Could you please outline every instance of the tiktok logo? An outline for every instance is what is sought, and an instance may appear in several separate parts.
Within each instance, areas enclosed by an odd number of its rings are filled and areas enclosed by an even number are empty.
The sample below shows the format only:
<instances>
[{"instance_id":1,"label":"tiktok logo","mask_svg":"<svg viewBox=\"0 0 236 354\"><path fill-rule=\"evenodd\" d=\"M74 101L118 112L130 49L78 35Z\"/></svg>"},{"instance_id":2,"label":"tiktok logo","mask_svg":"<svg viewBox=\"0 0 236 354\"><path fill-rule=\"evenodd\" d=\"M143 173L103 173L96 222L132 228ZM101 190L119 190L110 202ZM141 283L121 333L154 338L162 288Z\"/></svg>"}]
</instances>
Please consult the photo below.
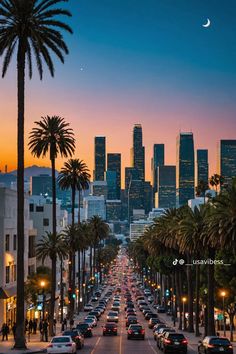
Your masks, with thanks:
<instances>
[{"instance_id":1,"label":"tiktok logo","mask_svg":"<svg viewBox=\"0 0 236 354\"><path fill-rule=\"evenodd\" d=\"M173 265L176 266L178 263L178 259L176 259L173 261Z\"/></svg>"}]
</instances>

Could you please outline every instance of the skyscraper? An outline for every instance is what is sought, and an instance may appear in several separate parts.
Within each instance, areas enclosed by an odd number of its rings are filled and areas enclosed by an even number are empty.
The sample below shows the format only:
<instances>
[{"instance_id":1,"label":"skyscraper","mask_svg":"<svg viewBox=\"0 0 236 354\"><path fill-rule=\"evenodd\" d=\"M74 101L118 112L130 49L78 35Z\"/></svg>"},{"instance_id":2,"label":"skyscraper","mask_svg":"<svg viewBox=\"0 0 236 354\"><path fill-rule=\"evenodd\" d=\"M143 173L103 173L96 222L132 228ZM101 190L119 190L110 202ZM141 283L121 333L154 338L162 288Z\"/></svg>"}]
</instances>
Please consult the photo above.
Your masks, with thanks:
<instances>
[{"instance_id":1,"label":"skyscraper","mask_svg":"<svg viewBox=\"0 0 236 354\"><path fill-rule=\"evenodd\" d=\"M142 131L142 127L140 124L136 124L133 129L133 146L131 150L131 166L137 169L139 173L139 177L141 180L145 180L145 147L143 146Z\"/></svg>"},{"instance_id":2,"label":"skyscraper","mask_svg":"<svg viewBox=\"0 0 236 354\"><path fill-rule=\"evenodd\" d=\"M154 196L157 191L158 185L158 177L157 170L158 166L163 166L164 164L164 144L154 144L153 149L152 168L152 183Z\"/></svg>"},{"instance_id":3,"label":"skyscraper","mask_svg":"<svg viewBox=\"0 0 236 354\"><path fill-rule=\"evenodd\" d=\"M188 200L194 198L194 146L193 133L180 133L177 139L177 152L176 175L176 192L177 200L176 198L177 207L187 204Z\"/></svg>"},{"instance_id":4,"label":"skyscraper","mask_svg":"<svg viewBox=\"0 0 236 354\"><path fill-rule=\"evenodd\" d=\"M133 214L133 210L136 209L144 209L144 185L143 181L139 178L139 172L137 169L128 167L129 168L125 168L125 188L127 201L128 211L128 215L129 221Z\"/></svg>"},{"instance_id":5,"label":"skyscraper","mask_svg":"<svg viewBox=\"0 0 236 354\"><path fill-rule=\"evenodd\" d=\"M159 180L158 186L156 204L156 208L172 208L176 207L176 167L174 166L159 166L158 169L158 182Z\"/></svg>"},{"instance_id":6,"label":"skyscraper","mask_svg":"<svg viewBox=\"0 0 236 354\"><path fill-rule=\"evenodd\" d=\"M219 146L219 174L224 177L224 186L228 186L232 183L232 179L236 177L236 140L221 140Z\"/></svg>"},{"instance_id":7,"label":"skyscraper","mask_svg":"<svg viewBox=\"0 0 236 354\"><path fill-rule=\"evenodd\" d=\"M198 149L197 151L196 170L196 186L198 186L199 182L202 181L208 183L209 175L208 152L208 150L206 149Z\"/></svg>"},{"instance_id":8,"label":"skyscraper","mask_svg":"<svg viewBox=\"0 0 236 354\"><path fill-rule=\"evenodd\" d=\"M106 168L106 138L104 137L95 137L95 158L94 177L94 181L104 181L104 175Z\"/></svg>"},{"instance_id":9,"label":"skyscraper","mask_svg":"<svg viewBox=\"0 0 236 354\"><path fill-rule=\"evenodd\" d=\"M107 156L107 170L116 172L116 198L114 199L120 199L121 183L121 154L119 153L108 153Z\"/></svg>"},{"instance_id":10,"label":"skyscraper","mask_svg":"<svg viewBox=\"0 0 236 354\"><path fill-rule=\"evenodd\" d=\"M117 178L116 171L112 171L108 170L106 172L106 179L107 185L108 197L107 199L111 200L115 200L119 199L117 197Z\"/></svg>"},{"instance_id":11,"label":"skyscraper","mask_svg":"<svg viewBox=\"0 0 236 354\"><path fill-rule=\"evenodd\" d=\"M145 181L143 182L144 194L144 204L145 214L147 214L152 210L153 206L153 190L150 182L149 181Z\"/></svg>"}]
</instances>

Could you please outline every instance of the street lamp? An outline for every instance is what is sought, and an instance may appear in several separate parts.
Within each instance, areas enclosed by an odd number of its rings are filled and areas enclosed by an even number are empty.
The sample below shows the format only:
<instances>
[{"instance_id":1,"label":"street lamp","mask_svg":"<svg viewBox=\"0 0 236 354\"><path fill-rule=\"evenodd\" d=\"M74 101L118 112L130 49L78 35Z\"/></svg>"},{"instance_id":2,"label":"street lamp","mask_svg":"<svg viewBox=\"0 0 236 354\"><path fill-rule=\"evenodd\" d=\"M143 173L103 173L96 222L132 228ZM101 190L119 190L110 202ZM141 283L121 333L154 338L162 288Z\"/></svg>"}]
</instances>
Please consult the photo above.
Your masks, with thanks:
<instances>
[{"instance_id":1,"label":"street lamp","mask_svg":"<svg viewBox=\"0 0 236 354\"><path fill-rule=\"evenodd\" d=\"M222 303L223 317L223 326L224 336L226 336L226 330L225 315L225 300L226 292L224 291L221 292L222 299L223 305Z\"/></svg>"},{"instance_id":2,"label":"street lamp","mask_svg":"<svg viewBox=\"0 0 236 354\"><path fill-rule=\"evenodd\" d=\"M43 314L43 322L45 318L45 287L46 283L43 279L40 283L41 289L42 287L43 302L42 310Z\"/></svg>"},{"instance_id":3,"label":"street lamp","mask_svg":"<svg viewBox=\"0 0 236 354\"><path fill-rule=\"evenodd\" d=\"M186 328L185 313L185 304L187 300L187 298L185 297L182 298L183 308L183 321L184 331Z\"/></svg>"}]
</instances>

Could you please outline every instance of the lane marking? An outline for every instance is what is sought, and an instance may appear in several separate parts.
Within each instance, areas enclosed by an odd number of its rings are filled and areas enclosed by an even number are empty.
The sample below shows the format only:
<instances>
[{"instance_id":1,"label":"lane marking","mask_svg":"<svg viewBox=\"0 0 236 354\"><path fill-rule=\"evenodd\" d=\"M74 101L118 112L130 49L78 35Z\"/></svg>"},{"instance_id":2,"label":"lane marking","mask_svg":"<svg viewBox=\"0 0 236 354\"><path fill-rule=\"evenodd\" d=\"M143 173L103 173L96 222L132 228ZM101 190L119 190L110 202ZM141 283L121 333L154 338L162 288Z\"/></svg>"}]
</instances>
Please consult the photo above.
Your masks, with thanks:
<instances>
[{"instance_id":1,"label":"lane marking","mask_svg":"<svg viewBox=\"0 0 236 354\"><path fill-rule=\"evenodd\" d=\"M94 354L97 347L101 339L101 337L99 337L96 342L94 348L91 352L91 354Z\"/></svg>"}]
</instances>

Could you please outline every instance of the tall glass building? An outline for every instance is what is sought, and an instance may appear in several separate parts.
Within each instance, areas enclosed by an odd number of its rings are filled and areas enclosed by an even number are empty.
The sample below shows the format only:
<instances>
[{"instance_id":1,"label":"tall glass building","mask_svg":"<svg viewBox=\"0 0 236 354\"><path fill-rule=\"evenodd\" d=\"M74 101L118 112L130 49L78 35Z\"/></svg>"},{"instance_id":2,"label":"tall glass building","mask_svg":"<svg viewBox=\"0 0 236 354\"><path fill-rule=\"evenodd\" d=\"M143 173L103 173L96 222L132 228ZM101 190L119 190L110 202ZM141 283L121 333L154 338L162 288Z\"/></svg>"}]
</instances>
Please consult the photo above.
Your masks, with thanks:
<instances>
[{"instance_id":1,"label":"tall glass building","mask_svg":"<svg viewBox=\"0 0 236 354\"><path fill-rule=\"evenodd\" d=\"M185 132L187 133L180 133L177 139L177 152L176 175L176 203L177 207L182 206L187 204L189 199L193 199L195 194L194 191L194 144L193 133Z\"/></svg>"},{"instance_id":2,"label":"tall glass building","mask_svg":"<svg viewBox=\"0 0 236 354\"><path fill-rule=\"evenodd\" d=\"M136 168L125 168L125 189L127 201L128 211L128 217L130 221L132 217L134 208L135 209L144 209L144 183L139 177L139 172Z\"/></svg>"},{"instance_id":3,"label":"tall glass building","mask_svg":"<svg viewBox=\"0 0 236 354\"><path fill-rule=\"evenodd\" d=\"M142 180L145 180L145 147L143 146L142 131L142 127L140 124L136 124L133 129L133 146L131 150L131 165L138 170L139 174L139 178Z\"/></svg>"},{"instance_id":4,"label":"tall glass building","mask_svg":"<svg viewBox=\"0 0 236 354\"><path fill-rule=\"evenodd\" d=\"M108 199L110 200L114 200L118 199L117 196L117 176L116 171L112 171L108 170L106 172L106 178L108 193Z\"/></svg>"},{"instance_id":5,"label":"tall glass building","mask_svg":"<svg viewBox=\"0 0 236 354\"><path fill-rule=\"evenodd\" d=\"M208 150L206 149L198 149L197 151L196 170L196 186L198 186L199 182L202 181L208 183L209 175L208 153Z\"/></svg>"},{"instance_id":6,"label":"tall glass building","mask_svg":"<svg viewBox=\"0 0 236 354\"><path fill-rule=\"evenodd\" d=\"M154 144L153 149L152 168L152 180L153 190L154 196L157 191L158 185L158 177L157 170L158 166L163 166L164 164L164 144Z\"/></svg>"},{"instance_id":7,"label":"tall glass building","mask_svg":"<svg viewBox=\"0 0 236 354\"><path fill-rule=\"evenodd\" d=\"M224 177L224 186L228 186L232 183L232 179L236 177L236 140L221 140L219 146L219 174Z\"/></svg>"},{"instance_id":8,"label":"tall glass building","mask_svg":"<svg viewBox=\"0 0 236 354\"><path fill-rule=\"evenodd\" d=\"M116 198L114 199L120 199L121 187L121 154L119 153L108 153L107 156L107 170L116 172Z\"/></svg>"},{"instance_id":9,"label":"tall glass building","mask_svg":"<svg viewBox=\"0 0 236 354\"><path fill-rule=\"evenodd\" d=\"M104 137L95 137L95 148L94 153L95 157L94 176L94 181L104 181L104 176L106 169L106 138Z\"/></svg>"},{"instance_id":10,"label":"tall glass building","mask_svg":"<svg viewBox=\"0 0 236 354\"><path fill-rule=\"evenodd\" d=\"M158 188L156 196L156 208L175 208L176 206L176 167L174 166L169 166L165 165L167 166L159 166L158 169Z\"/></svg>"}]
</instances>

